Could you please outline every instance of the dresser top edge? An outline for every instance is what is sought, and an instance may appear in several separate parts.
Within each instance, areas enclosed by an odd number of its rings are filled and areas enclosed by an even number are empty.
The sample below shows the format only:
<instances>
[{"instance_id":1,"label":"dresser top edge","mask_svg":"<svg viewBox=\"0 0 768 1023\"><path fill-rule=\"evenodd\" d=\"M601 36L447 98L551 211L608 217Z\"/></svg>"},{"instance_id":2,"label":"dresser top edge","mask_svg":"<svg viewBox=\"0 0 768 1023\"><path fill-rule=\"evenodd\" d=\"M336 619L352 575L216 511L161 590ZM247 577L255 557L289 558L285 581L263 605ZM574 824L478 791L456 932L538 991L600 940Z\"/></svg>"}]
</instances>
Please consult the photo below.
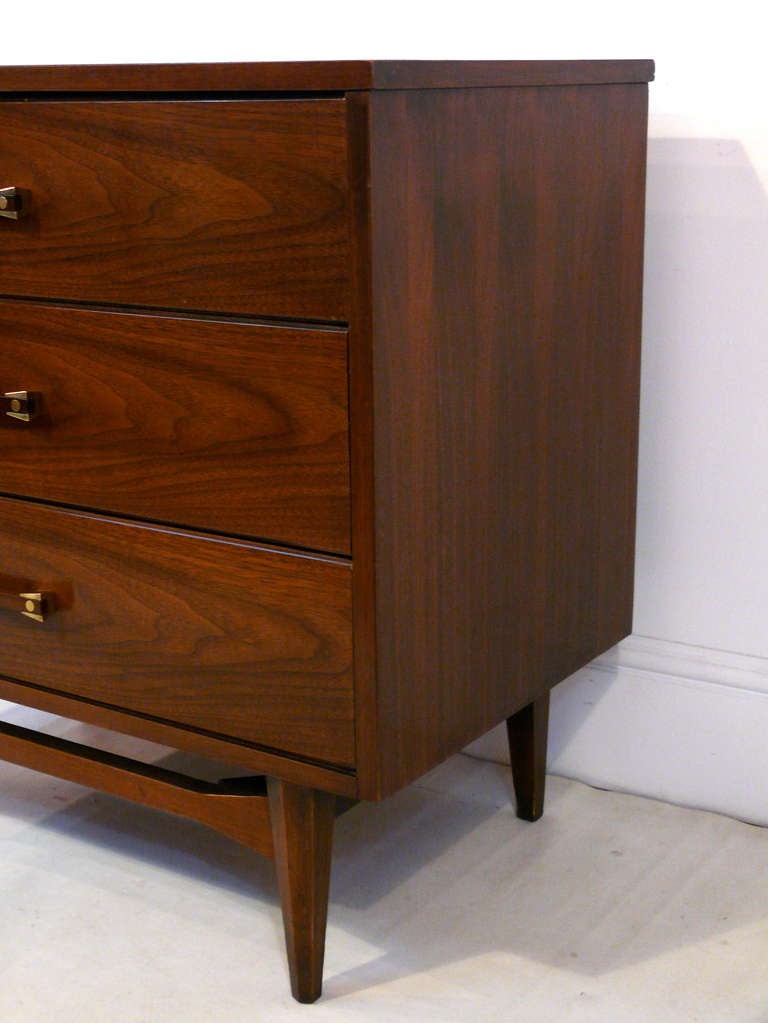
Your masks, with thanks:
<instances>
[{"instance_id":1,"label":"dresser top edge","mask_svg":"<svg viewBox=\"0 0 768 1023\"><path fill-rule=\"evenodd\" d=\"M96 65L50 66L0 66L0 93L139 92L291 92L466 88L563 85L590 85L616 83L644 83L654 79L653 60L425 61L370 60L366 61L329 61Z\"/></svg>"}]
</instances>

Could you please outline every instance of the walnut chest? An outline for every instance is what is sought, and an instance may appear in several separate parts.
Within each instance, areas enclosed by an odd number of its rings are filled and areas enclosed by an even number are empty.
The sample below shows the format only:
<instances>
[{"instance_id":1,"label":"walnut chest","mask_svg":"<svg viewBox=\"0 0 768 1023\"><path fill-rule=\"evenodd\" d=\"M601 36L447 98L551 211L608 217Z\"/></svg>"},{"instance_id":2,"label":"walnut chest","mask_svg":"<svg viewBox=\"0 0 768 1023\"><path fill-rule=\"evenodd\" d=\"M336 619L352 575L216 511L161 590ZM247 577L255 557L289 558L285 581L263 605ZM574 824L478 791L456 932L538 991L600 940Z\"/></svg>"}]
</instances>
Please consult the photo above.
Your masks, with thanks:
<instances>
[{"instance_id":1,"label":"walnut chest","mask_svg":"<svg viewBox=\"0 0 768 1023\"><path fill-rule=\"evenodd\" d=\"M303 1002L320 995L333 818L347 798L380 801L502 721L508 722L519 814L532 820L541 814L549 689L631 631L647 92L651 61L375 62L0 68L0 698L223 760L248 777L212 784L6 723L0 724L0 757L203 821L277 861L293 992Z\"/></svg>"}]
</instances>

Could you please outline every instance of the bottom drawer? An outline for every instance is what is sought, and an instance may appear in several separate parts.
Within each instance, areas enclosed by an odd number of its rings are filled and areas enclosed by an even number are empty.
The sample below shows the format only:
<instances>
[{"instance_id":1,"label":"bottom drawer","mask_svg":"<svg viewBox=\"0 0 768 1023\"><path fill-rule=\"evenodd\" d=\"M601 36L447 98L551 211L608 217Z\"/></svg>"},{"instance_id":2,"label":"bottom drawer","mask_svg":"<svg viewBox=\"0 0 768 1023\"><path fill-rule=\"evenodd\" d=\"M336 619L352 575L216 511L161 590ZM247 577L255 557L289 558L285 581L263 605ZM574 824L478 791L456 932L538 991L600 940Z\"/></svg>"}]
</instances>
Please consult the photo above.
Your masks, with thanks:
<instances>
[{"instance_id":1,"label":"bottom drawer","mask_svg":"<svg viewBox=\"0 0 768 1023\"><path fill-rule=\"evenodd\" d=\"M308 758L347 767L354 764L351 634L351 565L339 560L284 552L244 543L70 512L9 499L0 499L0 674L124 710ZM21 594L49 594L50 611L41 622L21 612L42 610L34 601L27 608Z\"/></svg>"}]
</instances>

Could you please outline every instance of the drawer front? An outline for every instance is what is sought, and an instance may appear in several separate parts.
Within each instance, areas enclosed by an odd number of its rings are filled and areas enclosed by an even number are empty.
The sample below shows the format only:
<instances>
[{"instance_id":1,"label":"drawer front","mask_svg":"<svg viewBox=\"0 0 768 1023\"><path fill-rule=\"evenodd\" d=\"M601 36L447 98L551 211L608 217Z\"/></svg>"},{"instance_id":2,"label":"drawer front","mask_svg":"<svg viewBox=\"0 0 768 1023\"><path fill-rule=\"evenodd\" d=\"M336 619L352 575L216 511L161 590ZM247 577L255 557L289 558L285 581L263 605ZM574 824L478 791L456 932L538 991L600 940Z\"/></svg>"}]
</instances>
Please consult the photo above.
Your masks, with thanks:
<instances>
[{"instance_id":1,"label":"drawer front","mask_svg":"<svg viewBox=\"0 0 768 1023\"><path fill-rule=\"evenodd\" d=\"M0 491L20 495L332 552L349 553L349 490L346 332L269 327L180 318L87 311L0 300L0 394L24 391L37 395L36 415L29 422L15 418L8 398L0 415Z\"/></svg>"},{"instance_id":2,"label":"drawer front","mask_svg":"<svg viewBox=\"0 0 768 1023\"><path fill-rule=\"evenodd\" d=\"M28 215L16 220L0 217L0 290L3 294L330 320L347 320L348 290L345 105L342 99L307 100L3 102L0 154L0 188L15 187L29 192Z\"/></svg>"},{"instance_id":3,"label":"drawer front","mask_svg":"<svg viewBox=\"0 0 768 1023\"><path fill-rule=\"evenodd\" d=\"M120 709L344 767L353 765L353 708L351 668L350 564L299 555L0 499L0 674ZM54 594L56 609L42 622L24 616L22 594Z\"/></svg>"}]
</instances>

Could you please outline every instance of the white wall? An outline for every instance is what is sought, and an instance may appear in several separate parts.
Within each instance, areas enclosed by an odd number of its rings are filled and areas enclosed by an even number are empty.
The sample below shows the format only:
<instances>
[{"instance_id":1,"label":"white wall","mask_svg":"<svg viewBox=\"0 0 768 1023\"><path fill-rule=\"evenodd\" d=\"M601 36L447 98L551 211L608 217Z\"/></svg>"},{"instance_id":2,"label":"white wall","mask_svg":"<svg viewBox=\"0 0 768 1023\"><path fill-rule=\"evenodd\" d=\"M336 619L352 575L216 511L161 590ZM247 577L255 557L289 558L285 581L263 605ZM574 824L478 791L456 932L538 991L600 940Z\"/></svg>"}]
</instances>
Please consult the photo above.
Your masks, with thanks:
<instances>
[{"instance_id":1,"label":"white wall","mask_svg":"<svg viewBox=\"0 0 768 1023\"><path fill-rule=\"evenodd\" d=\"M768 609L768 402L768 129L764 77L764 36L756 22L758 6L741 2L715 7L692 2L633 5L588 0L526 5L479 2L460 6L437 2L339 3L299 0L281 5L224 1L199 7L178 1L113 5L75 1L27 4L20 16L33 30L3 35L2 63L58 63L177 60L184 61L385 57L444 58L575 58L654 57L658 79L651 87L645 325L635 633L639 636L558 688L553 711L552 768L591 781L768 821L768 630L763 623ZM482 755L503 756L502 736L498 732L472 748Z\"/></svg>"}]
</instances>

